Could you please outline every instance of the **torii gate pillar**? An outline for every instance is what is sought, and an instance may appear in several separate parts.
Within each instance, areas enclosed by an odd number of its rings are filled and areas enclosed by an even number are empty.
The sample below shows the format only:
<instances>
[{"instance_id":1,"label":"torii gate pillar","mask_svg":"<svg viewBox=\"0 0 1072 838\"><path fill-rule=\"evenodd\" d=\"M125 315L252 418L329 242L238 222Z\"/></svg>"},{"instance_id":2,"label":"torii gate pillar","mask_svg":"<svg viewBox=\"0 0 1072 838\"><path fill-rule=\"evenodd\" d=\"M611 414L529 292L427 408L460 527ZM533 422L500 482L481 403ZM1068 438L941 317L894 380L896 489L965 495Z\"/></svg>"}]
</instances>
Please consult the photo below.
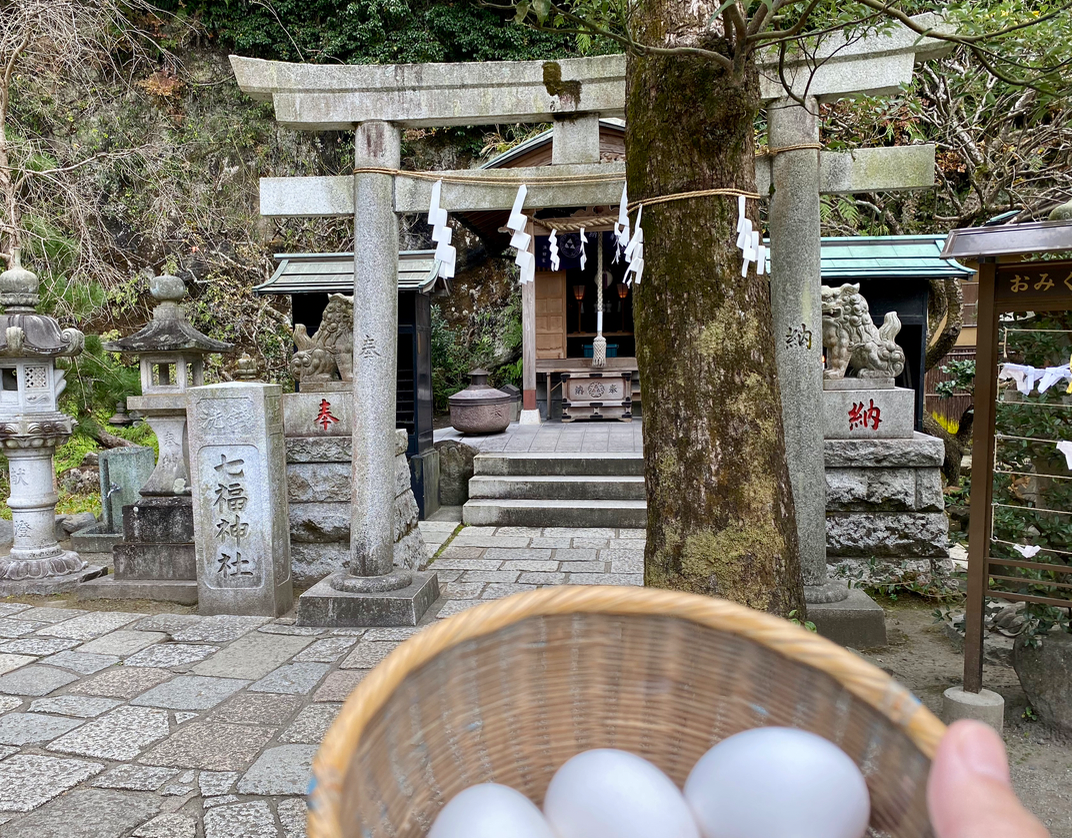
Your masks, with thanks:
<instances>
[{"instance_id":1,"label":"torii gate pillar","mask_svg":"<svg viewBox=\"0 0 1072 838\"><path fill-rule=\"evenodd\" d=\"M787 460L793 492L806 602L813 604L840 601L848 597L848 586L827 580L826 545L826 493L822 411L815 406L822 397L822 374L821 306L820 157L818 148L803 148L777 152L772 161L772 180L776 187L770 201L771 296L777 366L782 400ZM769 103L767 111L770 148L775 149L819 143L820 127L817 99L808 96L802 104L787 98ZM808 337L803 341L795 339L797 330Z\"/></svg>"},{"instance_id":2,"label":"torii gate pillar","mask_svg":"<svg viewBox=\"0 0 1072 838\"><path fill-rule=\"evenodd\" d=\"M298 622L304 625L360 626L416 626L426 610L439 596L437 575L393 567L395 500L395 428L396 414L398 225L395 210L393 175L367 172L353 174L354 244L353 413L350 567L333 573L299 597ZM399 168L401 133L397 125L379 120L358 124L355 135L355 167Z\"/></svg>"}]
</instances>

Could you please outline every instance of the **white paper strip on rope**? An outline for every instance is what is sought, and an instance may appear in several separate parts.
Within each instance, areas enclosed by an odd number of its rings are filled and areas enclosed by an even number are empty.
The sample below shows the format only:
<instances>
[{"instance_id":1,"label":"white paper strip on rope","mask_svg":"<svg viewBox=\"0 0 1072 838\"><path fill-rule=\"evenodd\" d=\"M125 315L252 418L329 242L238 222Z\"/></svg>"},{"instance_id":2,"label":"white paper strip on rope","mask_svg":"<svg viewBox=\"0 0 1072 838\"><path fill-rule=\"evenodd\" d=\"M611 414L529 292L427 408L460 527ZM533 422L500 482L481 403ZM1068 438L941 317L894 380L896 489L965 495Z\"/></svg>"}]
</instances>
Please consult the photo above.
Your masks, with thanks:
<instances>
[{"instance_id":1,"label":"white paper strip on rope","mask_svg":"<svg viewBox=\"0 0 1072 838\"><path fill-rule=\"evenodd\" d=\"M585 268L587 259L585 246L586 240L585 228L581 227L579 232L580 234L580 255L579 259L580 263L580 268L583 272Z\"/></svg>"},{"instance_id":2,"label":"white paper strip on rope","mask_svg":"<svg viewBox=\"0 0 1072 838\"><path fill-rule=\"evenodd\" d=\"M620 201L618 220L614 227L614 231L618 244L616 250L614 262L617 262L619 252L625 249L630 241L630 225L628 215L628 206L627 185L623 185L623 189Z\"/></svg>"},{"instance_id":3,"label":"white paper strip on rope","mask_svg":"<svg viewBox=\"0 0 1072 838\"><path fill-rule=\"evenodd\" d=\"M558 271L560 267L560 263L559 250L557 242L557 232L552 228L549 238L549 260L552 271Z\"/></svg>"},{"instance_id":4,"label":"white paper strip on rope","mask_svg":"<svg viewBox=\"0 0 1072 838\"><path fill-rule=\"evenodd\" d=\"M1043 394L1051 387L1060 381L1068 380L1072 383L1072 366L1066 364L1062 366L1044 368L1043 375L1038 384L1038 391Z\"/></svg>"},{"instance_id":5,"label":"white paper strip on rope","mask_svg":"<svg viewBox=\"0 0 1072 838\"><path fill-rule=\"evenodd\" d=\"M512 230L510 245L516 248L517 252L515 262L520 268L520 283L525 284L534 280L535 266L535 256L528 250L532 237L525 230L528 220L522 211L527 192L527 186L522 184L519 188L513 207L506 226Z\"/></svg>"},{"instance_id":6,"label":"white paper strip on rope","mask_svg":"<svg viewBox=\"0 0 1072 838\"><path fill-rule=\"evenodd\" d=\"M628 265L625 276L627 283L632 284L639 284L642 278L644 265L643 252L643 231L641 224L643 205L638 208L637 218L634 232L625 249L624 255Z\"/></svg>"},{"instance_id":7,"label":"white paper strip on rope","mask_svg":"<svg viewBox=\"0 0 1072 838\"><path fill-rule=\"evenodd\" d=\"M1024 558L1032 558L1040 552L1041 547L1036 545L1013 545L1013 549L1019 552Z\"/></svg>"},{"instance_id":8,"label":"white paper strip on rope","mask_svg":"<svg viewBox=\"0 0 1072 838\"><path fill-rule=\"evenodd\" d=\"M762 244L759 231L754 229L751 220L746 217L746 196L738 196L738 211L736 247L742 251L742 261L741 276L746 277L750 263L757 263L757 274L762 275L765 269L765 249Z\"/></svg>"},{"instance_id":9,"label":"white paper strip on rope","mask_svg":"<svg viewBox=\"0 0 1072 838\"><path fill-rule=\"evenodd\" d=\"M1057 450L1066 457L1068 470L1072 470L1072 441L1064 440L1066 441L1061 441L1056 444Z\"/></svg>"},{"instance_id":10,"label":"white paper strip on rope","mask_svg":"<svg viewBox=\"0 0 1072 838\"><path fill-rule=\"evenodd\" d=\"M747 218L745 214L746 206L746 200L745 196L738 196L738 218L736 230L738 234L736 242L736 246L743 251L751 238L752 226L751 220Z\"/></svg>"},{"instance_id":11,"label":"white paper strip on rope","mask_svg":"<svg viewBox=\"0 0 1072 838\"><path fill-rule=\"evenodd\" d=\"M456 265L456 248L450 244L452 237L452 229L447 223L447 211L440 207L440 201L442 181L436 181L432 186L429 210L427 221L433 227L431 239L437 243L435 258L439 277L447 279L454 277Z\"/></svg>"},{"instance_id":12,"label":"white paper strip on rope","mask_svg":"<svg viewBox=\"0 0 1072 838\"><path fill-rule=\"evenodd\" d=\"M1029 395L1037 383L1039 394L1044 393L1057 383L1066 380L1072 382L1072 367L1066 365L1051 367L1038 368L1028 365L1012 363L1004 363L1001 368L998 376L999 380L1014 380L1018 391L1023 395Z\"/></svg>"}]
</instances>

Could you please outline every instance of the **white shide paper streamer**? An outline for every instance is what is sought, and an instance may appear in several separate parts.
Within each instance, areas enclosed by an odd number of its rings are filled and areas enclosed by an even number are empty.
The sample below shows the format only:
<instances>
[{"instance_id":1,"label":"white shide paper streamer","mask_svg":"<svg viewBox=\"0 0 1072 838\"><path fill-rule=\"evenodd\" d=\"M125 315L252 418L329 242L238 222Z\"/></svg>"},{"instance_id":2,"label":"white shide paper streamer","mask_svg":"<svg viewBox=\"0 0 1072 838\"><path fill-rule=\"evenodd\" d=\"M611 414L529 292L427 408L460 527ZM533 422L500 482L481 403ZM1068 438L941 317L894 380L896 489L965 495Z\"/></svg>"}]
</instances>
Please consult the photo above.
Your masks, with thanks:
<instances>
[{"instance_id":1,"label":"white shide paper streamer","mask_svg":"<svg viewBox=\"0 0 1072 838\"><path fill-rule=\"evenodd\" d=\"M758 277L764 275L766 267L766 248L762 243L760 231L753 229L751 220L746 217L746 197L741 194L738 198L738 211L736 247L742 251L742 263L741 276L746 278L750 262L755 264Z\"/></svg>"},{"instance_id":2,"label":"white shide paper streamer","mask_svg":"<svg viewBox=\"0 0 1072 838\"><path fill-rule=\"evenodd\" d=\"M435 259L438 265L438 276L447 279L454 277L456 263L456 248L450 244L452 236L452 228L447 225L447 211L440 207L442 181L436 181L432 186L429 210L427 220L432 227L432 240L436 242Z\"/></svg>"},{"instance_id":3,"label":"white shide paper streamer","mask_svg":"<svg viewBox=\"0 0 1072 838\"><path fill-rule=\"evenodd\" d=\"M639 284L641 280L644 266L643 251L643 231L641 225L641 221L643 205L638 208L638 213L634 231L624 251L625 258L628 264L624 278L628 284Z\"/></svg>"},{"instance_id":4,"label":"white shide paper streamer","mask_svg":"<svg viewBox=\"0 0 1072 838\"><path fill-rule=\"evenodd\" d=\"M1063 454L1066 458L1068 470L1072 470L1072 441L1065 440L1056 443L1057 450Z\"/></svg>"},{"instance_id":5,"label":"white shide paper streamer","mask_svg":"<svg viewBox=\"0 0 1072 838\"><path fill-rule=\"evenodd\" d=\"M528 249L532 237L525 230L528 220L522 211L527 192L527 186L522 184L519 188L512 210L506 225L513 233L509 244L517 249L515 262L520 268L520 283L525 284L534 281L535 265L535 257Z\"/></svg>"},{"instance_id":6,"label":"white shide paper streamer","mask_svg":"<svg viewBox=\"0 0 1072 838\"><path fill-rule=\"evenodd\" d=\"M620 201L618 220L613 229L618 243L616 250L614 262L617 262L618 251L623 251L628 245L630 241L630 227L628 215L628 205L627 186L623 184L623 189Z\"/></svg>"}]
</instances>

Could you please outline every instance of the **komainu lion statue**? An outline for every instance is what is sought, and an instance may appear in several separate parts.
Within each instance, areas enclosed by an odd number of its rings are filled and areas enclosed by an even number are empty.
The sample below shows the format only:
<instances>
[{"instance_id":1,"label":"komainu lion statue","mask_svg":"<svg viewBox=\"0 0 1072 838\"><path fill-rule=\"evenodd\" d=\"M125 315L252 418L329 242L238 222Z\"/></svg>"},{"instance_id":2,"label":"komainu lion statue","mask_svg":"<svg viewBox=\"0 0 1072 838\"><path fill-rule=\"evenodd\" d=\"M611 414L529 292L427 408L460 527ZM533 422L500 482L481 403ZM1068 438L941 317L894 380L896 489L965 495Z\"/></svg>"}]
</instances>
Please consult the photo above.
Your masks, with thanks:
<instances>
[{"instance_id":1,"label":"komainu lion statue","mask_svg":"<svg viewBox=\"0 0 1072 838\"><path fill-rule=\"evenodd\" d=\"M844 379L850 367L859 378L895 378L904 368L905 354L894 340L902 327L895 311L888 312L881 327L876 328L872 320L867 302L861 294L858 284L844 284L837 288L821 286L822 336L827 362L824 379Z\"/></svg>"},{"instance_id":2,"label":"komainu lion statue","mask_svg":"<svg viewBox=\"0 0 1072 838\"><path fill-rule=\"evenodd\" d=\"M291 372L299 382L306 385L318 382L341 381L351 381L353 369L353 339L352 334L353 312L353 297L340 294L331 294L319 327L314 336L310 337L304 324L296 324L292 335L297 349L291 361Z\"/></svg>"}]
</instances>

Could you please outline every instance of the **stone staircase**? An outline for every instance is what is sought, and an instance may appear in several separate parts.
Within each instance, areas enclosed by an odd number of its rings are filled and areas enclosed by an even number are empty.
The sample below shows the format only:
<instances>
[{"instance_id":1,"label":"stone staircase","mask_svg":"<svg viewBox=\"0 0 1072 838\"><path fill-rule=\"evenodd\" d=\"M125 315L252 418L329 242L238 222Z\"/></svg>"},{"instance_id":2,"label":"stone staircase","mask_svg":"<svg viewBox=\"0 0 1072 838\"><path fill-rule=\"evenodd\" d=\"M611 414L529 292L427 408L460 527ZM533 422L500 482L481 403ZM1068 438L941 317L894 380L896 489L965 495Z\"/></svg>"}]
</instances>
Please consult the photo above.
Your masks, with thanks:
<instances>
[{"instance_id":1,"label":"stone staircase","mask_svg":"<svg viewBox=\"0 0 1072 838\"><path fill-rule=\"evenodd\" d=\"M469 500L463 508L463 522L469 525L490 526L646 528L646 508L643 473L644 461L641 453L602 453L598 454L550 453L481 453L474 458L474 475L469 482Z\"/></svg>"}]
</instances>

